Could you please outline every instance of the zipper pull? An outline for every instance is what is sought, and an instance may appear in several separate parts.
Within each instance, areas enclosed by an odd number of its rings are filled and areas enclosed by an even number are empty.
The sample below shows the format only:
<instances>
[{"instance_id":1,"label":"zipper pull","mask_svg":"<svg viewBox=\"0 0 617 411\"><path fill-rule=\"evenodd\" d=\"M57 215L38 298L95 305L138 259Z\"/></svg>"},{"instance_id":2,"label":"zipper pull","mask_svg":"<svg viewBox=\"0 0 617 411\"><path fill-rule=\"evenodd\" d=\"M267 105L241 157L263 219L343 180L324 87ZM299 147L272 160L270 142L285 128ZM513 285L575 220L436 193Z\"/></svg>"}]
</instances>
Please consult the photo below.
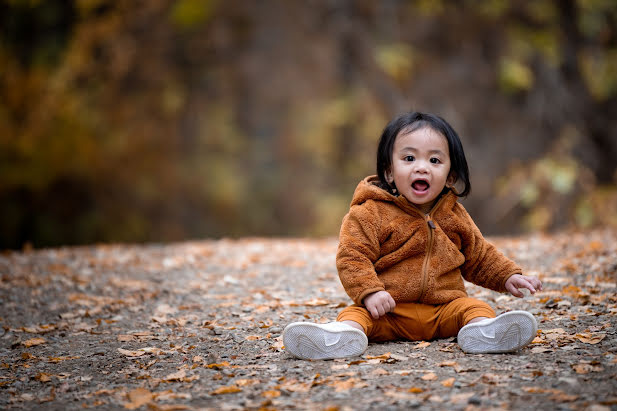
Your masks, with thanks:
<instances>
[{"instance_id":1,"label":"zipper pull","mask_svg":"<svg viewBox=\"0 0 617 411\"><path fill-rule=\"evenodd\" d=\"M427 214L426 218L428 226L432 229L436 229L436 226L433 220Z\"/></svg>"}]
</instances>

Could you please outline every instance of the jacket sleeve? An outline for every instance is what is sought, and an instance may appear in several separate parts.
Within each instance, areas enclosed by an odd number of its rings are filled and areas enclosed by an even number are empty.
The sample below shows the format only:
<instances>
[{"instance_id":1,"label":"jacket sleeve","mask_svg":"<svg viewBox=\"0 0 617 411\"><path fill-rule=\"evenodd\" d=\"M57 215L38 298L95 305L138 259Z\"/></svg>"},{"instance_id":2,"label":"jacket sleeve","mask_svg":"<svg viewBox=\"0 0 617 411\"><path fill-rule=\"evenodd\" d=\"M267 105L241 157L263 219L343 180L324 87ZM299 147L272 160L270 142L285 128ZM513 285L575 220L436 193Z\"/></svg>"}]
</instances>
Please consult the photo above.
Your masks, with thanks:
<instances>
[{"instance_id":1,"label":"jacket sleeve","mask_svg":"<svg viewBox=\"0 0 617 411\"><path fill-rule=\"evenodd\" d=\"M360 205L352 206L349 213L344 217L341 228L336 263L339 277L346 292L355 303L361 305L364 298L369 294L379 291L385 290L384 284L379 280L373 264L379 258L380 250L379 235L380 217L376 206L371 201Z\"/></svg>"},{"instance_id":2,"label":"jacket sleeve","mask_svg":"<svg viewBox=\"0 0 617 411\"><path fill-rule=\"evenodd\" d=\"M465 262L461 268L462 275L468 281L486 288L500 292L506 292L505 285L508 278L515 274L522 274L521 268L514 262L501 253L493 244L484 239L480 231L464 208L461 205L461 217L466 220L466 226L470 228L462 235L462 247L461 251L465 257Z\"/></svg>"}]
</instances>

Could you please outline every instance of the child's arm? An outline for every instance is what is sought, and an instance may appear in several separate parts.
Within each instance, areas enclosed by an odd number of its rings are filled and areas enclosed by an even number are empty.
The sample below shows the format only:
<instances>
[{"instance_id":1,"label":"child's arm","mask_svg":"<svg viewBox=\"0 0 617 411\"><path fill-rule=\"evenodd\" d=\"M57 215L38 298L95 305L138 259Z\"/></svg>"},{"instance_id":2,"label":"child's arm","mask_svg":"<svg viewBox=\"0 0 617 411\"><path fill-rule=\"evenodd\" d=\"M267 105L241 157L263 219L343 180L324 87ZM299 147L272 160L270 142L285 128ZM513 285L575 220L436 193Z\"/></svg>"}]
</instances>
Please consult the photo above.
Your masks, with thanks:
<instances>
[{"instance_id":1,"label":"child's arm","mask_svg":"<svg viewBox=\"0 0 617 411\"><path fill-rule=\"evenodd\" d=\"M523 288L530 290L531 294L535 294L536 291L542 291L542 285L541 281L537 278L532 276L526 276L519 274L515 274L508 278L505 284L505 288L513 295L520 298L524 296L522 292L518 289Z\"/></svg>"},{"instance_id":2,"label":"child's arm","mask_svg":"<svg viewBox=\"0 0 617 411\"><path fill-rule=\"evenodd\" d=\"M359 206L353 206L343 220L336 259L337 270L343 287L354 303L361 305L368 295L381 291L385 291L385 286L378 277L373 264L379 257L380 250L379 235L380 216L372 203L368 202Z\"/></svg>"}]
</instances>

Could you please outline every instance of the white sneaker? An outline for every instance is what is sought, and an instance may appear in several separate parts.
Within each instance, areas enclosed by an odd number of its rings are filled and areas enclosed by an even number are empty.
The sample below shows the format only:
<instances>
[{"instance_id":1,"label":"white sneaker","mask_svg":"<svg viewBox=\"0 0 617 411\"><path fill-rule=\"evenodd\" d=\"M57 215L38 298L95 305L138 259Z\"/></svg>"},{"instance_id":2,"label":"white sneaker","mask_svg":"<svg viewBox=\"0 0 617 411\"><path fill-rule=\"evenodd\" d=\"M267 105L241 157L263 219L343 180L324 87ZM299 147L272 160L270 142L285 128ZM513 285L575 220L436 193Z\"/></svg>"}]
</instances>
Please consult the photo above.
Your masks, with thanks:
<instances>
[{"instance_id":1,"label":"white sneaker","mask_svg":"<svg viewBox=\"0 0 617 411\"><path fill-rule=\"evenodd\" d=\"M477 354L482 353L503 353L516 351L526 346L535 338L537 331L537 324L533 315L525 311L512 311L503 314L495 318L485 320L465 325L458 333L457 340L460 347L464 352Z\"/></svg>"},{"instance_id":2,"label":"white sneaker","mask_svg":"<svg viewBox=\"0 0 617 411\"><path fill-rule=\"evenodd\" d=\"M308 360L313 359L329 359L351 357L361 355L366 349L368 345L368 340L366 335L362 331L341 322L333 322L325 324L320 324L304 322L295 322L286 326L283 332L283 343L287 352L299 358Z\"/></svg>"}]
</instances>

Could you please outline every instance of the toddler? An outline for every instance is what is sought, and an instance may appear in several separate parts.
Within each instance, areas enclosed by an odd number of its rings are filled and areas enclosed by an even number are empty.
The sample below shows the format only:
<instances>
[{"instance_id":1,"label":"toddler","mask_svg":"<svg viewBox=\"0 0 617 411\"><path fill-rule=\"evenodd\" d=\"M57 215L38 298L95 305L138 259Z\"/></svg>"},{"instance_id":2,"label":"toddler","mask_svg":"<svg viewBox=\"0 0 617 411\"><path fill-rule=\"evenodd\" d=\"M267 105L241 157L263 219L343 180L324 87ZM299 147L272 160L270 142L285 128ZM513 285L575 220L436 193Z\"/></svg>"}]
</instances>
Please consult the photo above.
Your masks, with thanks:
<instances>
[{"instance_id":1,"label":"toddler","mask_svg":"<svg viewBox=\"0 0 617 411\"><path fill-rule=\"evenodd\" d=\"M416 341L456 336L461 350L470 353L498 353L515 351L529 344L536 335L537 325L533 315L524 311L511 311L498 316L487 303L467 296L463 280L500 292L508 292L517 297L523 297L520 288L527 288L532 294L543 287L537 278L523 275L520 267L501 253L485 239L457 198L468 195L471 188L467 163L459 136L446 121L434 115L415 112L401 115L390 122L382 133L377 152L377 175L368 177L359 183L354 193L349 212L343 220L336 260L339 276L345 290L355 304L343 309L335 322L324 324L297 322L289 324L284 330L283 339L286 351L300 359L331 359L362 355L370 341L389 341L397 339Z\"/></svg>"}]
</instances>

